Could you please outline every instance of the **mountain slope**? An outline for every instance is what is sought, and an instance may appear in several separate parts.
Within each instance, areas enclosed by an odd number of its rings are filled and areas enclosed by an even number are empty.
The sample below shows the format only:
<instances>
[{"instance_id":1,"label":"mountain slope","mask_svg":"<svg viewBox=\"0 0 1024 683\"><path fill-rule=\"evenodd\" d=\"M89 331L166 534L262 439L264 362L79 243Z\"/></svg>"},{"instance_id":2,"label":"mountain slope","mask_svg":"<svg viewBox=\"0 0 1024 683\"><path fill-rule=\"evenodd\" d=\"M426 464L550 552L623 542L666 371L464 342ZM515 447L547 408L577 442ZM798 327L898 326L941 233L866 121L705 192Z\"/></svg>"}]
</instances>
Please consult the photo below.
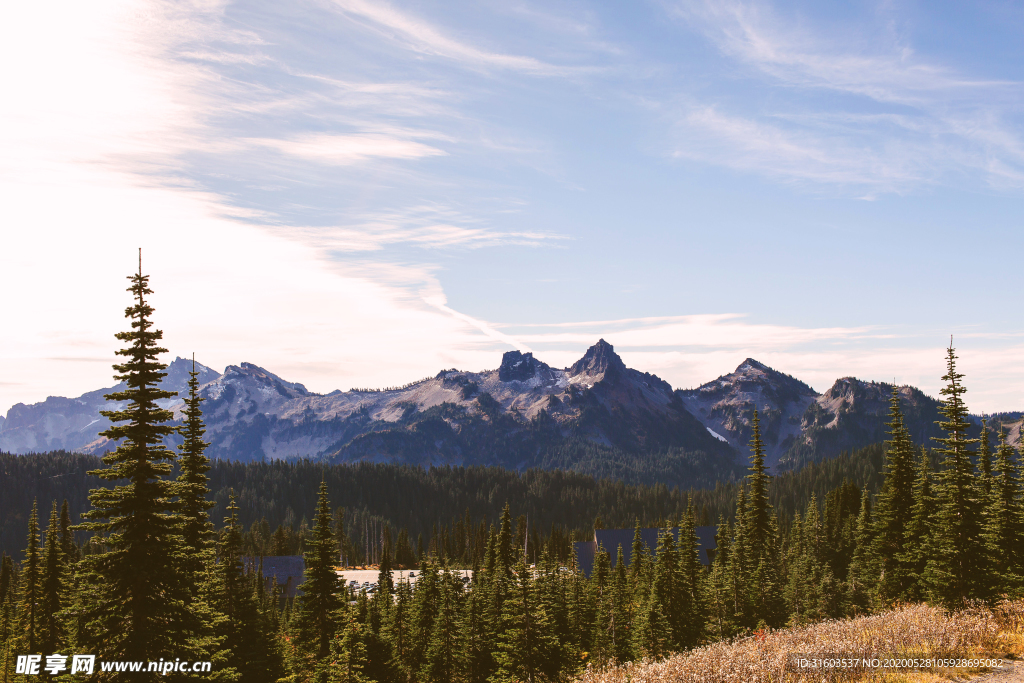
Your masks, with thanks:
<instances>
[{"instance_id":1,"label":"mountain slope","mask_svg":"<svg viewBox=\"0 0 1024 683\"><path fill-rule=\"evenodd\" d=\"M0 450L15 453L39 452L58 450L101 453L105 451L105 440L97 435L111 426L109 420L99 414L99 410L110 410L121 404L108 403L103 396L112 392L123 390L125 386L123 382L115 386L86 393L77 398L48 397L45 401L31 405L17 404L9 410L6 420L0 421ZM161 386L165 389L183 394L187 390L188 373L192 370L192 361L178 357L170 364ZM219 373L196 362L200 383L206 383L217 378ZM157 402L163 407L180 404L180 399L170 399Z\"/></svg>"},{"instance_id":2,"label":"mountain slope","mask_svg":"<svg viewBox=\"0 0 1024 683\"><path fill-rule=\"evenodd\" d=\"M473 372L451 369L398 389L337 391L319 395L248 362L227 367L222 375L198 363L211 458L247 461L307 458L331 462L394 462L426 466L440 464L569 469L636 482L702 485L741 477L748 461L752 411L759 409L768 465L778 472L885 440L890 385L843 377L821 395L803 382L748 357L733 372L692 390L676 390L657 376L626 367L609 343L600 340L568 368L554 368L528 353L508 351L497 369ZM106 406L103 389L73 399L52 397L38 404L14 406L0 425L0 450L21 453L58 449L100 454L112 446L97 434L110 425L98 412ZM929 445L938 434L939 402L913 387L900 387L902 410L915 443ZM178 358L170 365L163 387L183 393L191 362ZM1006 414L1012 441L1020 439L1019 414ZM164 401L180 421L183 404L180 398Z\"/></svg>"},{"instance_id":3,"label":"mountain slope","mask_svg":"<svg viewBox=\"0 0 1024 683\"><path fill-rule=\"evenodd\" d=\"M888 439L887 426L893 384L868 382L848 377L839 379L810 405L801 420L800 428L801 434L780 460L780 467L790 469ZM944 434L936 422L942 419L940 412L941 403L913 387L903 385L899 390L904 421L914 443L934 447L933 438ZM980 434L980 421L975 417L976 431Z\"/></svg>"},{"instance_id":4,"label":"mountain slope","mask_svg":"<svg viewBox=\"0 0 1024 683\"><path fill-rule=\"evenodd\" d=\"M759 411L766 450L766 463L778 471L792 469L886 440L889 404L894 385L847 377L839 379L824 394L819 394L806 384L748 357L734 372L691 390L676 390L684 404L709 430L720 436L735 448L745 463L752 428L751 419L755 407ZM941 419L939 401L910 386L901 386L899 391L903 416L914 443L931 447L942 432L936 423ZM975 437L980 431L980 418L971 417L975 424ZM1020 438L1018 426L1009 438Z\"/></svg>"},{"instance_id":5,"label":"mountain slope","mask_svg":"<svg viewBox=\"0 0 1024 683\"><path fill-rule=\"evenodd\" d=\"M245 461L310 458L334 462L372 461L428 465L444 464L497 465L517 469L544 465L569 469L579 467L632 480L683 484L708 483L737 476L732 448L711 436L685 408L668 383L655 376L626 367L611 345L601 340L570 368L552 368L528 353L506 352L498 369L479 372L450 370L400 389L383 391L359 390L318 395L250 363L229 366L221 376L209 371L200 389L211 458ZM109 424L98 416L104 390L75 399L52 399L33 406L16 405L0 432L0 450L19 452L59 448L90 453L104 453L112 445L95 434ZM180 359L171 365L164 387L182 391ZM175 398L168 403L180 420L183 403Z\"/></svg>"},{"instance_id":6,"label":"mountain slope","mask_svg":"<svg viewBox=\"0 0 1024 683\"><path fill-rule=\"evenodd\" d=\"M775 370L749 357L734 372L691 390L676 390L684 406L702 422L708 430L734 447L740 455L742 462L746 462L752 431L752 414L755 407L759 412L762 436L766 449L766 465L775 466L801 435L801 417L818 396L812 388L796 379Z\"/></svg>"}]
</instances>

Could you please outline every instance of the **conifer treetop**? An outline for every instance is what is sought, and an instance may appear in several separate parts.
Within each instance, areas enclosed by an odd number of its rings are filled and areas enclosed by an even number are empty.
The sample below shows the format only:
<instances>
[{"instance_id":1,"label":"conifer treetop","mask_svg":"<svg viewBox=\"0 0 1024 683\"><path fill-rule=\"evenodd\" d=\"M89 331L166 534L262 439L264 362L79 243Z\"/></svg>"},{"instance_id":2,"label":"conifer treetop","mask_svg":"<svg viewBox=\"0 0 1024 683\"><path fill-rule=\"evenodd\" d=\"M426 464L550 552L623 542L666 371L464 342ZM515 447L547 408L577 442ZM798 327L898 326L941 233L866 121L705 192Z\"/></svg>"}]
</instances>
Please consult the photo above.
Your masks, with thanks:
<instances>
[{"instance_id":1,"label":"conifer treetop","mask_svg":"<svg viewBox=\"0 0 1024 683\"><path fill-rule=\"evenodd\" d=\"M951 337L950 345L947 349L947 373L940 378L947 383L939 392L944 398L941 402L940 412L946 419L938 422L939 426L947 432L947 436L934 438L944 447L938 451L948 456L969 454L968 447L979 442L979 439L967 438L970 425L967 407L962 398L967 391L961 381L965 375L956 371L956 356Z\"/></svg>"},{"instance_id":2,"label":"conifer treetop","mask_svg":"<svg viewBox=\"0 0 1024 683\"><path fill-rule=\"evenodd\" d=\"M149 276L142 273L140 249L139 272L128 277L132 285L126 290L132 293L135 303L125 309L125 317L131 320L131 331L115 333L115 337L126 344L125 348L117 349L115 354L126 358L125 362L113 365L115 378L125 382L127 388L103 396L109 401L128 403L124 408L99 411L112 422L112 426L99 434L119 444L117 449L103 457L103 462L111 467L89 473L107 480L128 479L136 486L149 482L158 486L169 482L152 482L170 471L175 454L164 446L163 439L176 429L167 423L173 419L173 412L159 407L156 401L176 397L176 392L161 389L158 384L165 376L166 365L156 358L168 350L157 345L164 335L150 320L154 310L145 297L153 292L149 287ZM89 518L107 518L130 512L117 507L107 508L114 501L111 496L94 491L90 498L95 509L84 515Z\"/></svg>"}]
</instances>

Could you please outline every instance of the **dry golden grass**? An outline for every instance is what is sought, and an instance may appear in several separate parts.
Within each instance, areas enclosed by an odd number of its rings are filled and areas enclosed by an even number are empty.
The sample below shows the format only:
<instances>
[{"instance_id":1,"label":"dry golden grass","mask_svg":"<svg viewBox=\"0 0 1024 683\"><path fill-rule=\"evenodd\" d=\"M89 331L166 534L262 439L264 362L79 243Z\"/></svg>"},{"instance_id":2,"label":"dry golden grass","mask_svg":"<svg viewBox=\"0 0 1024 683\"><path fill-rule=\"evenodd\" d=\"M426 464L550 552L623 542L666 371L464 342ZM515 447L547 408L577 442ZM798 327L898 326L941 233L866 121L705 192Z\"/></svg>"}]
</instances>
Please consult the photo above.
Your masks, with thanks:
<instances>
[{"instance_id":1,"label":"dry golden grass","mask_svg":"<svg viewBox=\"0 0 1024 683\"><path fill-rule=\"evenodd\" d=\"M949 614L940 609L921 604L901 607L884 613L853 619L828 621L809 626L765 632L734 641L716 643L655 662L637 662L601 670L589 668L578 681L584 683L774 683L805 681L885 681L889 683L929 683L967 677L979 673L981 669L937 667L925 671L899 670L886 671L869 667L824 670L798 669L790 665L793 654L849 657L858 659L944 656L1004 658L1024 653L1024 601L1005 602L993 609L978 607Z\"/></svg>"}]
</instances>

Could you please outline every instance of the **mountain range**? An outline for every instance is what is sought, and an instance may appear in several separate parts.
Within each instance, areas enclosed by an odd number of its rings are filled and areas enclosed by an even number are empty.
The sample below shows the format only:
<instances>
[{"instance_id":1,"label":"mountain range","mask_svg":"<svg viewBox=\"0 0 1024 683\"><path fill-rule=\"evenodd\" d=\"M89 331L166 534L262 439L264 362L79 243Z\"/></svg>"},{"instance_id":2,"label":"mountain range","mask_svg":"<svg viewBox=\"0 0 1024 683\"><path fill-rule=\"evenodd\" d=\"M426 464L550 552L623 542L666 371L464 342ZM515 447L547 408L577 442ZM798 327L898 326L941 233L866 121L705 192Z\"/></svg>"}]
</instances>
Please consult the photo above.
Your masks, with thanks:
<instances>
[{"instance_id":1,"label":"mountain range","mask_svg":"<svg viewBox=\"0 0 1024 683\"><path fill-rule=\"evenodd\" d=\"M498 369L474 372L451 369L407 386L385 390L354 390L317 394L250 363L228 366L222 374L197 362L210 457L242 461L307 458L333 463L369 460L428 466L436 464L496 465L519 470L531 467L571 469L631 481L702 487L741 476L748 458L752 411L759 409L768 465L778 472L883 440L892 385L841 377L822 395L795 378L748 358L733 371L695 389L676 390L658 376L626 367L611 345L601 339L569 368L554 368L527 353L506 351ZM100 433L111 424L98 411L115 407L102 398L121 385L72 398L52 397L32 405L16 404L0 422L0 451L19 453L62 450L99 454L113 447ZM911 386L898 387L906 422L916 443L927 444L938 434L939 402ZM178 357L169 366L162 387L183 394L193 362ZM180 397L163 402L180 421L183 404Z\"/></svg>"}]
</instances>

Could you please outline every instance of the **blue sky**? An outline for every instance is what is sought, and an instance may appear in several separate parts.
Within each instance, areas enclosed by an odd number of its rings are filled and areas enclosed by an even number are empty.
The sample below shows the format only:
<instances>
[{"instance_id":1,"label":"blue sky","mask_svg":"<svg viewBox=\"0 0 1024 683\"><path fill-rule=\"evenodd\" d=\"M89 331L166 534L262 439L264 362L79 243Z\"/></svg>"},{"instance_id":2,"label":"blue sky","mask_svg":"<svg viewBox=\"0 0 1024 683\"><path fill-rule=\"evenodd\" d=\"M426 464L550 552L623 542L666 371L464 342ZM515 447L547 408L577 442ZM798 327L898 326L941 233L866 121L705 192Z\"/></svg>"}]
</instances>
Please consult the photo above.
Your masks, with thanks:
<instances>
[{"instance_id":1,"label":"blue sky","mask_svg":"<svg viewBox=\"0 0 1024 683\"><path fill-rule=\"evenodd\" d=\"M0 407L106 386L135 248L142 245L168 347L218 368L248 360L317 390L402 383L446 368L495 368L503 350L522 347L555 365L569 364L601 335L614 344L629 364L686 387L709 381L751 355L824 390L840 375L914 384L935 395L942 372L942 348L954 334L974 411L1022 409L1024 329L1020 307L1024 177L1024 8L1015 3L531 2L148 2L6 7L0 33L5 103L0 110L0 208L7 246L0 255L8 334L0 344Z\"/></svg>"}]
</instances>

